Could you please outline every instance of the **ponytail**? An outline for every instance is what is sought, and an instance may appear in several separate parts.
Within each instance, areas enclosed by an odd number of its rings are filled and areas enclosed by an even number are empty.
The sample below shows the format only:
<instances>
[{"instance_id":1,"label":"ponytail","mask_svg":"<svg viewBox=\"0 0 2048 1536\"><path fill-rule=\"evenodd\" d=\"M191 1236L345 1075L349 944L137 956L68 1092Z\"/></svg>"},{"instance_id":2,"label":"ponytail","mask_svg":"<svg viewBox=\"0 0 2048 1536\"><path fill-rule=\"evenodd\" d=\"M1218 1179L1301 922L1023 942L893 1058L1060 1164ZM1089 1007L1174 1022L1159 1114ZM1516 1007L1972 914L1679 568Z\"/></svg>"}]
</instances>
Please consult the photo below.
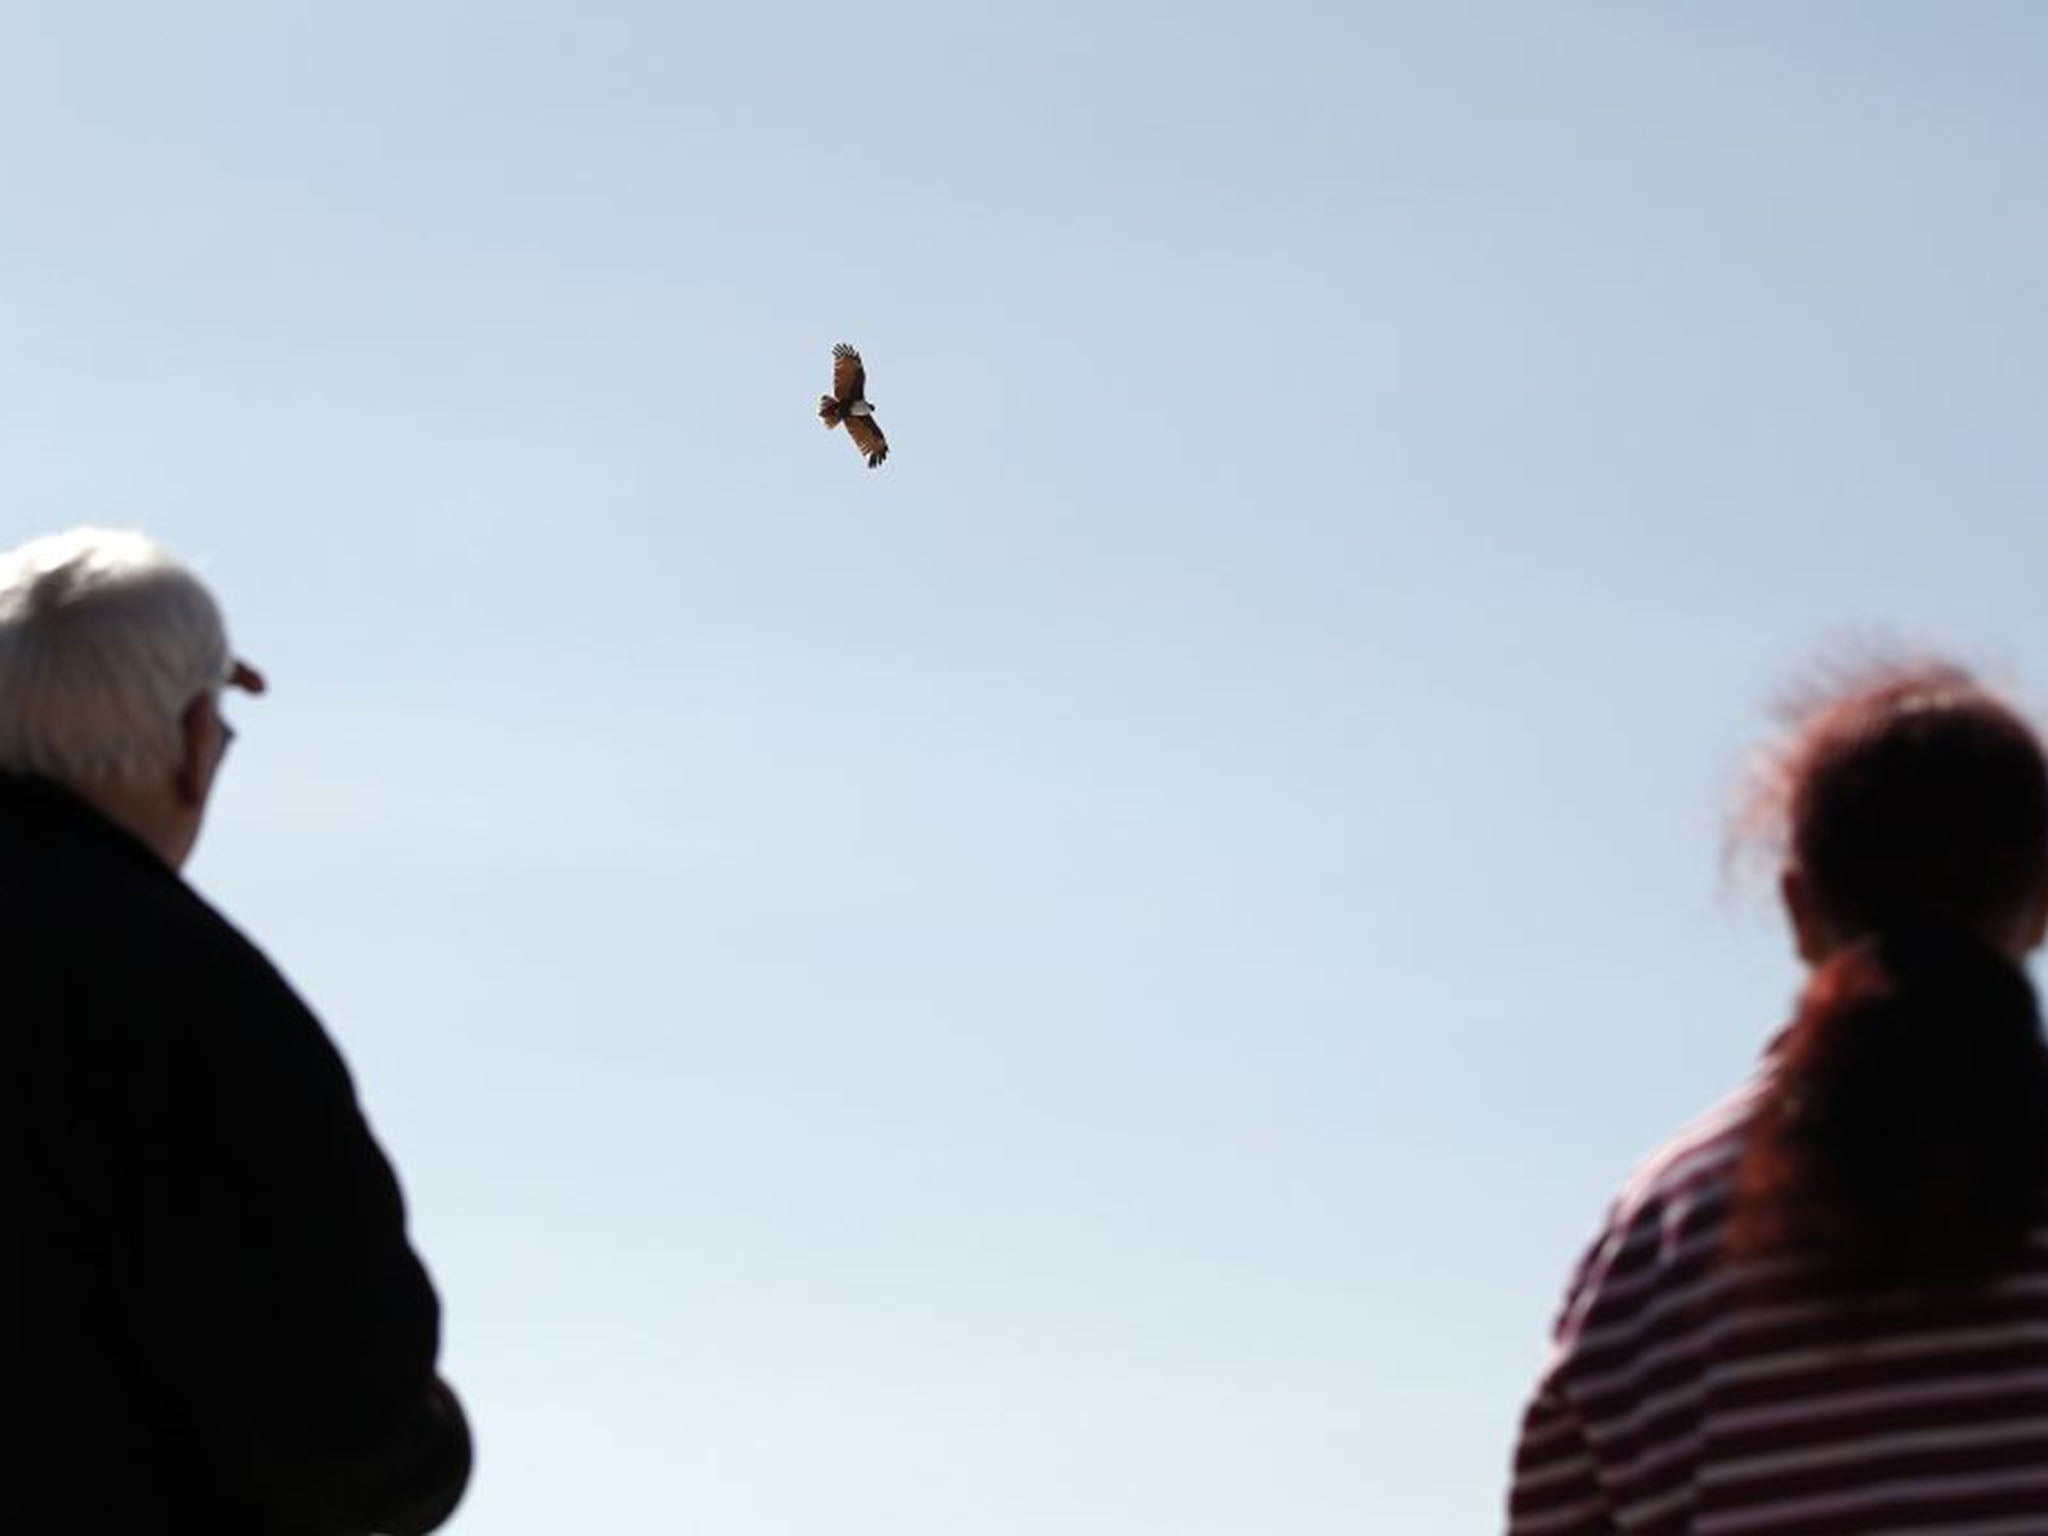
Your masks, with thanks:
<instances>
[{"instance_id":1,"label":"ponytail","mask_svg":"<svg viewBox=\"0 0 2048 1536\"><path fill-rule=\"evenodd\" d=\"M1793 1023L1776 1047L1773 1077L1755 1114L1737 1177L1728 1242L1733 1257L1798 1256L1838 1283L1860 1291L1900 1285L1964 1284L1984 1279L2020 1251L2038 1215L2048 1172L2048 1062L2034 990L2020 967L1964 928L1928 925L1870 935L1835 952L1811 977Z\"/></svg>"}]
</instances>

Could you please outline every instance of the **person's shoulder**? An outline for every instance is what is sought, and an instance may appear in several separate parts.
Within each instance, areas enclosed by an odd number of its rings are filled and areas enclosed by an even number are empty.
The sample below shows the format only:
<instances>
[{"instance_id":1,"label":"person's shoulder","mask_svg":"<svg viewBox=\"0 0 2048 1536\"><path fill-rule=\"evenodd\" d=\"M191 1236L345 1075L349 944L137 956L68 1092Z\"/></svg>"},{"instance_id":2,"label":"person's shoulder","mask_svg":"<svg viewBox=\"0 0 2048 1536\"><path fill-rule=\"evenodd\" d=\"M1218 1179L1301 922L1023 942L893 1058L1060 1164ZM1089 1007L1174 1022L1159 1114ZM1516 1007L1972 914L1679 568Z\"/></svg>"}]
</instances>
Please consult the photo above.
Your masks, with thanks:
<instances>
[{"instance_id":1,"label":"person's shoulder","mask_svg":"<svg viewBox=\"0 0 2048 1536\"><path fill-rule=\"evenodd\" d=\"M147 1017L171 1020L197 1006L232 1004L259 1012L303 1009L293 989L259 946L195 887L131 836L53 790L38 797L15 789L0 815L0 927L26 968L44 975L61 994L81 1002L96 998L122 1005L147 1000Z\"/></svg>"},{"instance_id":2,"label":"person's shoulder","mask_svg":"<svg viewBox=\"0 0 2048 1536\"><path fill-rule=\"evenodd\" d=\"M1665 1140L1639 1164L1621 1188L1614 1205L1614 1218L1630 1224L1645 1212L1668 1209L1724 1184L1742 1149L1745 1133L1763 1089L1763 1077L1754 1077Z\"/></svg>"},{"instance_id":3,"label":"person's shoulder","mask_svg":"<svg viewBox=\"0 0 2048 1536\"><path fill-rule=\"evenodd\" d=\"M56 785L28 777L0 775L0 919L24 946L68 956L74 951L103 954L111 965L140 961L152 947L179 953L234 947L239 935L186 881L134 836Z\"/></svg>"},{"instance_id":4,"label":"person's shoulder","mask_svg":"<svg viewBox=\"0 0 2048 1536\"><path fill-rule=\"evenodd\" d=\"M147 860L107 857L96 860L80 879L57 883L46 905L48 924L64 931L52 936L61 943L104 958L96 969L111 978L208 991L291 993L280 972L255 942L179 872Z\"/></svg>"},{"instance_id":5,"label":"person's shoulder","mask_svg":"<svg viewBox=\"0 0 2048 1536\"><path fill-rule=\"evenodd\" d=\"M133 1064L187 1095L209 1100L255 1091L294 1106L353 1100L353 1082L337 1047L321 1021L263 949L197 890L181 881L151 904L148 938L136 935L127 950L135 968L100 994L104 1001L131 1005L118 1031Z\"/></svg>"},{"instance_id":6,"label":"person's shoulder","mask_svg":"<svg viewBox=\"0 0 2048 1536\"><path fill-rule=\"evenodd\" d=\"M1749 1124L1766 1081L1759 1074L1665 1140L1638 1165L1612 1201L1599 1232L1585 1254L1569 1288L1557 1325L1558 1343L1568 1345L1602 1300L1660 1284L1659 1276L1688 1275L1713 1260Z\"/></svg>"},{"instance_id":7,"label":"person's shoulder","mask_svg":"<svg viewBox=\"0 0 2048 1536\"><path fill-rule=\"evenodd\" d=\"M157 914L164 937L174 939L197 973L204 975L213 985L245 995L263 994L281 1005L302 1008L296 993L267 952L247 933L200 892L181 878Z\"/></svg>"}]
</instances>

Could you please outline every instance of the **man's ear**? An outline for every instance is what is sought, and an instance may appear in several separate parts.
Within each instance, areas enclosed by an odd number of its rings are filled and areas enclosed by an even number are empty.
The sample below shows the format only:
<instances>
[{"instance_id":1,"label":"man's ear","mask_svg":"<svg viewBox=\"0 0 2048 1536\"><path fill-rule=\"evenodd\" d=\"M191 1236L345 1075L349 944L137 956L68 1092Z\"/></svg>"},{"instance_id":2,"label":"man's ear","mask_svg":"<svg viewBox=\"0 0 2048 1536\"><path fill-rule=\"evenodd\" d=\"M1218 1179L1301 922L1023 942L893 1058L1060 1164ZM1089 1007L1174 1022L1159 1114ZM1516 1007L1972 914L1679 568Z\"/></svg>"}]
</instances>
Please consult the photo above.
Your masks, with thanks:
<instances>
[{"instance_id":1,"label":"man's ear","mask_svg":"<svg viewBox=\"0 0 2048 1536\"><path fill-rule=\"evenodd\" d=\"M187 707L180 719L180 753L172 778L173 790L180 804L194 809L203 806L209 791L218 755L219 722L210 698L202 694Z\"/></svg>"},{"instance_id":2,"label":"man's ear","mask_svg":"<svg viewBox=\"0 0 2048 1536\"><path fill-rule=\"evenodd\" d=\"M1803 871L1797 865L1788 865L1780 875L1780 892L1794 933L1798 957L1808 965L1819 965L1834 947L1833 938Z\"/></svg>"}]
</instances>

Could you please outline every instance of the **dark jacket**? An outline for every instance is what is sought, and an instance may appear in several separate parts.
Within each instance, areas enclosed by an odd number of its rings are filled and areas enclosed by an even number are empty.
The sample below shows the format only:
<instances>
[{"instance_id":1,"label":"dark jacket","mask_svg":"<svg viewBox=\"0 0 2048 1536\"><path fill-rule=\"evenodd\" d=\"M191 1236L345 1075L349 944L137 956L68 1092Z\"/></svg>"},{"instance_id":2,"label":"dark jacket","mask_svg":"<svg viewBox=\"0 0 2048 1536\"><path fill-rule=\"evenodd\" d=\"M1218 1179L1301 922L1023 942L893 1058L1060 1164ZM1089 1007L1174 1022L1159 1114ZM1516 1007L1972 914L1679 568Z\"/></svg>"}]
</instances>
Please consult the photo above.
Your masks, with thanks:
<instances>
[{"instance_id":1,"label":"dark jacket","mask_svg":"<svg viewBox=\"0 0 2048 1536\"><path fill-rule=\"evenodd\" d=\"M49 783L0 775L0 1406L0 1532L127 1536L271 1536L429 1530L447 1517L468 1476L471 1449L461 1410L437 1376L438 1300L406 1237L399 1186L359 1112L345 1067L317 1021L263 955L142 843Z\"/></svg>"}]
</instances>

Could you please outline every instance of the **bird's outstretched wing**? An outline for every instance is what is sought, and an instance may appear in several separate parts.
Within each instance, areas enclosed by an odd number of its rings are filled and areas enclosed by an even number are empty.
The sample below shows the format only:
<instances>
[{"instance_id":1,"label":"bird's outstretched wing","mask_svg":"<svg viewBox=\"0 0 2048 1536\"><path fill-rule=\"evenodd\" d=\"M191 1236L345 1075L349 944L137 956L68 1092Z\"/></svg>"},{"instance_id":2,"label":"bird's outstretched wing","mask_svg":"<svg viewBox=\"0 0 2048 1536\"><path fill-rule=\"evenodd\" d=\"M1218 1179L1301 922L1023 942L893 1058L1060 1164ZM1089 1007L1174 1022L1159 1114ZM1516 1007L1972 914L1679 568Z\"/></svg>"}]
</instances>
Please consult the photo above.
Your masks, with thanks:
<instances>
[{"instance_id":1,"label":"bird's outstretched wing","mask_svg":"<svg viewBox=\"0 0 2048 1536\"><path fill-rule=\"evenodd\" d=\"M889 451L886 438L871 416L849 415L845 420L845 425L857 448L865 456L869 468L877 467L886 457Z\"/></svg>"},{"instance_id":2,"label":"bird's outstretched wing","mask_svg":"<svg viewBox=\"0 0 2048 1536\"><path fill-rule=\"evenodd\" d=\"M834 346L833 392L837 400L843 404L862 399L865 385L864 368L859 353L851 346L841 343Z\"/></svg>"}]
</instances>

